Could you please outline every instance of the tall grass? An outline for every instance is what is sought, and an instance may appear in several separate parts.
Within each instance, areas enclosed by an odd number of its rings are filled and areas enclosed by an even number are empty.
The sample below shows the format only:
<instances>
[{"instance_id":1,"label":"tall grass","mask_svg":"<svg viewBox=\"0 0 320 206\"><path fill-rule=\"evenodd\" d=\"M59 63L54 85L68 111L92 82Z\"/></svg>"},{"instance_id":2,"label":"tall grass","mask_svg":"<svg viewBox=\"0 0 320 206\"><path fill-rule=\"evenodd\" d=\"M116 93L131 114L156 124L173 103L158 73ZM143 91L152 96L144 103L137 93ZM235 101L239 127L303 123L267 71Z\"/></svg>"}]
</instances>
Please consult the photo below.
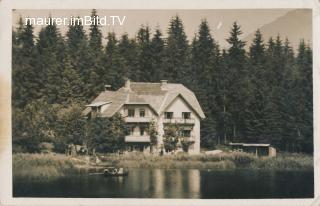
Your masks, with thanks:
<instances>
[{"instance_id":1,"label":"tall grass","mask_svg":"<svg viewBox=\"0 0 320 206\"><path fill-rule=\"evenodd\" d=\"M68 158L64 155L58 154L37 154L19 153L17 154L13 154L13 177L22 177L35 179L52 178L59 177L72 174L80 172L77 166L80 163L75 163L72 159Z\"/></svg>"},{"instance_id":2,"label":"tall grass","mask_svg":"<svg viewBox=\"0 0 320 206\"><path fill-rule=\"evenodd\" d=\"M132 168L151 168L174 169L208 169L227 170L240 168L253 169L276 170L313 170L313 160L312 156L299 154L280 154L275 158L263 157L259 158L247 153L233 153L223 152L223 153L212 155L198 154L200 155L191 155L183 153L181 154L160 156L152 155L146 155L139 153L132 153L123 155L109 154L99 154L101 161L99 165L87 164L84 157L70 157L60 154L33 154L23 153L13 154L13 177L16 178L22 177L35 179L54 178L77 174L86 174L89 172L101 172L102 167L108 165Z\"/></svg>"},{"instance_id":3,"label":"tall grass","mask_svg":"<svg viewBox=\"0 0 320 206\"><path fill-rule=\"evenodd\" d=\"M188 168L203 169L228 169L243 168L254 169L291 170L289 169L296 170L296 169L303 170L313 170L313 159L311 155L297 154L279 154L276 158L262 157L257 157L251 154L239 152L228 153L227 151L222 153L213 155L198 154L200 155L191 155L183 153L174 155L161 156L145 155L141 153L132 153L124 155L106 154L108 155L100 155L100 157L103 162L107 162L112 165L116 165L124 167L141 168L183 168L190 169Z\"/></svg>"},{"instance_id":4,"label":"tall grass","mask_svg":"<svg viewBox=\"0 0 320 206\"><path fill-rule=\"evenodd\" d=\"M279 155L275 158L258 158L254 161L252 162L251 167L251 168L256 169L267 169L288 170L313 170L313 160L312 156L304 155L293 153L289 154L283 154Z\"/></svg>"}]
</instances>

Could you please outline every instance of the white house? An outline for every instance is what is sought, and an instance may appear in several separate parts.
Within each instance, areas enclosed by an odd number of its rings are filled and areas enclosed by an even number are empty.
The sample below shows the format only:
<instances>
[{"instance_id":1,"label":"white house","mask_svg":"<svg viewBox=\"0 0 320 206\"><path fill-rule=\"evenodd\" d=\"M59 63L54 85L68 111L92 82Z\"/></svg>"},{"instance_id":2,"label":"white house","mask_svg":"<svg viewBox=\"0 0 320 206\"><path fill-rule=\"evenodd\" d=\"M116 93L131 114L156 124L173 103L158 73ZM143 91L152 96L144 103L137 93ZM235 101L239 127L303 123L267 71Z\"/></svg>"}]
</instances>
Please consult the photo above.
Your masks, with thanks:
<instances>
[{"instance_id":1,"label":"white house","mask_svg":"<svg viewBox=\"0 0 320 206\"><path fill-rule=\"evenodd\" d=\"M136 82L131 82L127 80L124 86L116 91L111 91L107 90L100 93L84 111L84 115L89 117L98 114L99 117L111 117L118 112L124 117L128 130L125 139L128 150L150 151L150 137L147 131L149 124L154 121L158 132L157 147L158 150L163 148L163 138L168 127L173 124L178 125L180 134L185 140L190 141L190 145L188 151L190 153L200 153L200 122L205 116L197 99L193 92L181 84L168 83L165 79L158 83Z\"/></svg>"}]
</instances>

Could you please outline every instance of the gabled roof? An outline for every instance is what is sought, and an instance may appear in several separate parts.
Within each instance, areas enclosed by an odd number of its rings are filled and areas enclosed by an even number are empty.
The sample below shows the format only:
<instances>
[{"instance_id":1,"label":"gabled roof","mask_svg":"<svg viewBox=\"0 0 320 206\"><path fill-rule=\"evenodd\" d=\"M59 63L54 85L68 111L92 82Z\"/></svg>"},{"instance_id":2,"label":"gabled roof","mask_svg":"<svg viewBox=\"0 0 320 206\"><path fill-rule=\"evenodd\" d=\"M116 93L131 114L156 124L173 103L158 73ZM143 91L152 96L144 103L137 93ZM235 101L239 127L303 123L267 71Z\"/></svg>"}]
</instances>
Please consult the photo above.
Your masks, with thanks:
<instances>
[{"instance_id":1,"label":"gabled roof","mask_svg":"<svg viewBox=\"0 0 320 206\"><path fill-rule=\"evenodd\" d=\"M97 107L107 104L112 103L110 102L96 102L86 105L86 107Z\"/></svg>"},{"instance_id":2,"label":"gabled roof","mask_svg":"<svg viewBox=\"0 0 320 206\"><path fill-rule=\"evenodd\" d=\"M137 82L129 82L127 86L123 87L116 91L107 91L101 92L97 98L93 100L92 104L99 102L111 102L109 107L100 115L103 117L110 117L114 115L123 105L128 104L147 104L154 110L157 115L161 114L179 95L184 99L200 118L206 118L197 99L193 92L181 84L165 83L166 84L159 83ZM82 114L86 115L91 111L90 107L87 107Z\"/></svg>"}]
</instances>

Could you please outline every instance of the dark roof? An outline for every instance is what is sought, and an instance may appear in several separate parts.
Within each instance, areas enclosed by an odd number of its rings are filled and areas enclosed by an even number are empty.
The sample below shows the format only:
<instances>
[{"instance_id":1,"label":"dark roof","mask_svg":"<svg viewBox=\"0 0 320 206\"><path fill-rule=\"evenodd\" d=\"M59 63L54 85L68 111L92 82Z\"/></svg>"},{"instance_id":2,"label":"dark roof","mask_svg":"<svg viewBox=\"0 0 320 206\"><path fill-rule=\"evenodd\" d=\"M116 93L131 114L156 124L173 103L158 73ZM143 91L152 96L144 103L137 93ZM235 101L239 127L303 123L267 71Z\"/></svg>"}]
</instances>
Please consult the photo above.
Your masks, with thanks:
<instances>
[{"instance_id":1,"label":"dark roof","mask_svg":"<svg viewBox=\"0 0 320 206\"><path fill-rule=\"evenodd\" d=\"M268 147L271 145L269 144L255 143L229 143L229 145L233 146L237 146L252 147Z\"/></svg>"},{"instance_id":2,"label":"dark roof","mask_svg":"<svg viewBox=\"0 0 320 206\"><path fill-rule=\"evenodd\" d=\"M186 101L189 105L201 118L206 118L197 99L193 92L181 84L168 83L164 85L161 83L134 82L130 82L130 89L123 87L116 91L107 91L101 92L97 98L93 100L91 104L99 102L111 102L109 107L100 114L104 117L110 117L114 115L125 104L146 104L150 106L158 115L166 109L174 99L180 96ZM88 114L92 109L88 106L83 113L84 115Z\"/></svg>"}]
</instances>

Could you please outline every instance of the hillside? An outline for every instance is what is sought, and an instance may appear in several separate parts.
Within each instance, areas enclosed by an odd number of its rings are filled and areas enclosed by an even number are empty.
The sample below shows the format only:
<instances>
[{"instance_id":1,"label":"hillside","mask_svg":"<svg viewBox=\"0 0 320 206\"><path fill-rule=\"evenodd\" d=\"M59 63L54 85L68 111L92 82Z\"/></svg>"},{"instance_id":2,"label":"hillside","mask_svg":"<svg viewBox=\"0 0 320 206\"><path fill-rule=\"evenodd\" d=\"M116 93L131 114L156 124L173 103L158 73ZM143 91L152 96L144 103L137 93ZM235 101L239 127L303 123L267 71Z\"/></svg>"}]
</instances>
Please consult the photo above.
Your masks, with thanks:
<instances>
[{"instance_id":1,"label":"hillside","mask_svg":"<svg viewBox=\"0 0 320 206\"><path fill-rule=\"evenodd\" d=\"M272 22L265 25L259 28L266 42L270 37L275 37L279 34L283 38L287 37L291 43L292 46L296 49L298 46L301 39L305 39L306 42L312 44L312 11L308 9L301 9L290 11L284 16L280 17ZM254 33L251 33L242 39L248 42L247 47L251 44L252 40L254 37Z\"/></svg>"}]
</instances>

